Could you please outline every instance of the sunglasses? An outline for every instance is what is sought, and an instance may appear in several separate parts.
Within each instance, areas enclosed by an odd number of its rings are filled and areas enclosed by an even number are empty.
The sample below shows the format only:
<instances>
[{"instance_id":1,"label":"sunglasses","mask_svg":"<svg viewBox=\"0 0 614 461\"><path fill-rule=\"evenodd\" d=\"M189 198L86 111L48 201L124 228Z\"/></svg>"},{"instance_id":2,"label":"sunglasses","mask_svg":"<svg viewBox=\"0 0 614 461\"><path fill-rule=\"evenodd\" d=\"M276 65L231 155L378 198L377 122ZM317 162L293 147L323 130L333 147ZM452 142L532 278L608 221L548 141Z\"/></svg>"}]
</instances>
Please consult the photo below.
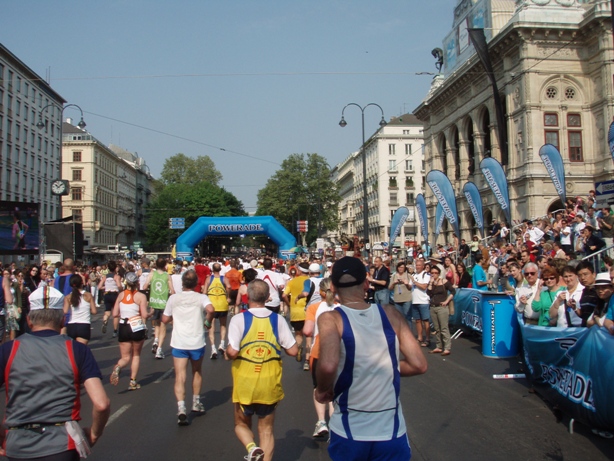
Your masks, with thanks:
<instances>
[{"instance_id":1,"label":"sunglasses","mask_svg":"<svg viewBox=\"0 0 614 461\"><path fill-rule=\"evenodd\" d=\"M538 273L536 272L525 272L525 275L535 275Z\"/></svg>"},{"instance_id":2,"label":"sunglasses","mask_svg":"<svg viewBox=\"0 0 614 461\"><path fill-rule=\"evenodd\" d=\"M557 280L557 277L546 277L545 276L544 281Z\"/></svg>"}]
</instances>

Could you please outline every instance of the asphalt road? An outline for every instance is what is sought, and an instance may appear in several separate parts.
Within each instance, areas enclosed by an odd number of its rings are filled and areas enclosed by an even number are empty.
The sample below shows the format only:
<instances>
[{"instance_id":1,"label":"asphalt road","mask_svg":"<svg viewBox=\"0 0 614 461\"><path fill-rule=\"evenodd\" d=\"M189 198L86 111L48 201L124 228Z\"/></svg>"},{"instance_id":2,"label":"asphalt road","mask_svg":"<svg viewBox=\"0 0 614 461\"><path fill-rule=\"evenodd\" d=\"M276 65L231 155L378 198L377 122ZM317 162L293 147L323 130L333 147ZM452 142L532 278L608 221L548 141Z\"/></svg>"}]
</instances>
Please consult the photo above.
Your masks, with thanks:
<instances>
[{"instance_id":1,"label":"asphalt road","mask_svg":"<svg viewBox=\"0 0 614 461\"><path fill-rule=\"evenodd\" d=\"M413 453L412 460L514 460L605 460L614 458L614 441L598 438L586 427L576 424L574 434L568 433L566 421L558 422L546 403L538 395L529 393L526 380L493 380L493 373L516 373L519 367L518 359L490 359L482 357L480 339L461 337L453 342L452 355L444 357L427 354L429 369L425 375L402 379L402 403ZM190 415L190 425L182 427L176 425L176 404L173 391L174 377L168 343L165 349L168 358L156 361L151 353L151 339L146 342L138 380L142 387L136 391L128 391L129 371L123 370L118 387L109 385L109 375L119 356L119 349L110 332L102 339L98 314L90 345L104 374L105 386L112 403L112 414L104 435L89 458L93 461L102 460L130 461L149 460L242 460L246 453L234 435L230 362L209 359L209 345L204 363L204 382L202 395L207 411L205 415ZM312 402L311 378L293 358L285 357L283 383L286 396L277 409L275 428L275 461L329 460L326 441L315 441L311 436L316 420ZM89 400L84 396L82 409L83 425L89 425L91 410ZM191 389L185 401L191 402Z\"/></svg>"}]
</instances>

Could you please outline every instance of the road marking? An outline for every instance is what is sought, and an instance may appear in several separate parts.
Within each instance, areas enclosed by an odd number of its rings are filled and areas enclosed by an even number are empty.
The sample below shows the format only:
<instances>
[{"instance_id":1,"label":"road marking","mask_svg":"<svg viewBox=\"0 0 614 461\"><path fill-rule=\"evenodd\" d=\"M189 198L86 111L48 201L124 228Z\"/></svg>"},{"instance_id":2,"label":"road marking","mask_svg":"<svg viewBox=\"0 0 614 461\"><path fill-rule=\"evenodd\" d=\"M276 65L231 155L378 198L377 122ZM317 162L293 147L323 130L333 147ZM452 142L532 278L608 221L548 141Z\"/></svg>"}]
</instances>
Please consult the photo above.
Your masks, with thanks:
<instances>
[{"instance_id":1,"label":"road marking","mask_svg":"<svg viewBox=\"0 0 614 461\"><path fill-rule=\"evenodd\" d=\"M174 370L174 367L172 367L159 378L155 381L154 380L154 384L158 384L162 382L162 381L170 376Z\"/></svg>"},{"instance_id":2,"label":"road marking","mask_svg":"<svg viewBox=\"0 0 614 461\"><path fill-rule=\"evenodd\" d=\"M110 416L107 422L106 426L108 426L113 422L126 411L131 407L131 404L126 404Z\"/></svg>"}]
</instances>

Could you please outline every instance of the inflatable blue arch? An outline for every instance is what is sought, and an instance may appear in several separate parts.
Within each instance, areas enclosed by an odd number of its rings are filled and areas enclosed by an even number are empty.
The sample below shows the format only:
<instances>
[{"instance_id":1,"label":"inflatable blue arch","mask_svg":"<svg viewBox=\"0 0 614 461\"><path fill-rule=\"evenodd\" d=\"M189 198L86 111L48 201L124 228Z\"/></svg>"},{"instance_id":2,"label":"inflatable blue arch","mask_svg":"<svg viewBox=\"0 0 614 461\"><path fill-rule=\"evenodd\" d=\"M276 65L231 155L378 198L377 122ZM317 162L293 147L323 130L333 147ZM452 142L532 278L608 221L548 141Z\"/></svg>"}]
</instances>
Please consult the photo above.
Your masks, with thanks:
<instances>
[{"instance_id":1,"label":"inflatable blue arch","mask_svg":"<svg viewBox=\"0 0 614 461\"><path fill-rule=\"evenodd\" d=\"M258 216L254 217L201 217L184 232L176 241L177 259L191 261L194 256L194 249L200 241L209 236L236 235L246 234L259 235L266 234L278 247L279 257L287 259L294 255L293 248L297 246L295 237L289 232L275 219L271 216Z\"/></svg>"}]
</instances>

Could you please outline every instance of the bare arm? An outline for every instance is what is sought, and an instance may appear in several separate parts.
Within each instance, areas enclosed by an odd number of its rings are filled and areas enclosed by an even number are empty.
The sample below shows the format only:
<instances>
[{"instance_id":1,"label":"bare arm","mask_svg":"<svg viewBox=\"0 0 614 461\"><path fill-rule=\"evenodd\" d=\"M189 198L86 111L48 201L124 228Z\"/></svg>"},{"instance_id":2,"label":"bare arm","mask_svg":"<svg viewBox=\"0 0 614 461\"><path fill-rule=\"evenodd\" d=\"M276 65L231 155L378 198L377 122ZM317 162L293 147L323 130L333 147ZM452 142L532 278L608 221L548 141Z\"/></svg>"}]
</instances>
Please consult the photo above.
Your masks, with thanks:
<instances>
[{"instance_id":1,"label":"bare arm","mask_svg":"<svg viewBox=\"0 0 614 461\"><path fill-rule=\"evenodd\" d=\"M427 362L425 357L419 344L413 335L406 321L400 312L393 307L389 306L385 306L384 308L388 317L399 340L400 353L404 356L399 361L401 376L411 376L423 374L427 371Z\"/></svg>"},{"instance_id":2,"label":"bare arm","mask_svg":"<svg viewBox=\"0 0 614 461\"><path fill-rule=\"evenodd\" d=\"M113 308L112 315L115 318L119 318L120 314L119 303L123 300L124 294L122 291L118 296L116 300L115 304Z\"/></svg>"},{"instance_id":3,"label":"bare arm","mask_svg":"<svg viewBox=\"0 0 614 461\"><path fill-rule=\"evenodd\" d=\"M323 403L332 401L334 396L334 383L336 376L339 359L341 337L343 329L341 322L340 314L334 311L323 313L318 319L318 323L320 347L320 356L318 360L318 365L316 369L316 378L318 385L315 391L315 397L318 402Z\"/></svg>"},{"instance_id":4,"label":"bare arm","mask_svg":"<svg viewBox=\"0 0 614 461\"><path fill-rule=\"evenodd\" d=\"M92 315L96 315L97 314L97 310L94 298L89 292L85 292L83 296L84 296L84 300L90 304L90 311Z\"/></svg>"},{"instance_id":5,"label":"bare arm","mask_svg":"<svg viewBox=\"0 0 614 461\"><path fill-rule=\"evenodd\" d=\"M13 296L10 289L10 282L9 277L3 277L2 284L3 292L4 290L5 303L10 304L14 302Z\"/></svg>"},{"instance_id":6,"label":"bare arm","mask_svg":"<svg viewBox=\"0 0 614 461\"><path fill-rule=\"evenodd\" d=\"M313 336L315 324L316 323L312 320L306 320L303 327L303 334L308 337L309 337Z\"/></svg>"},{"instance_id":7,"label":"bare arm","mask_svg":"<svg viewBox=\"0 0 614 461\"><path fill-rule=\"evenodd\" d=\"M92 414L92 424L90 428L86 428L85 432L92 447L102 435L106 424L110 414L110 401L99 378L90 378L85 381L84 384L85 389L93 405Z\"/></svg>"},{"instance_id":8,"label":"bare arm","mask_svg":"<svg viewBox=\"0 0 614 461\"><path fill-rule=\"evenodd\" d=\"M145 291L146 290L149 288L151 281L153 277L154 271L152 270L149 274L146 281L141 289Z\"/></svg>"}]
</instances>

